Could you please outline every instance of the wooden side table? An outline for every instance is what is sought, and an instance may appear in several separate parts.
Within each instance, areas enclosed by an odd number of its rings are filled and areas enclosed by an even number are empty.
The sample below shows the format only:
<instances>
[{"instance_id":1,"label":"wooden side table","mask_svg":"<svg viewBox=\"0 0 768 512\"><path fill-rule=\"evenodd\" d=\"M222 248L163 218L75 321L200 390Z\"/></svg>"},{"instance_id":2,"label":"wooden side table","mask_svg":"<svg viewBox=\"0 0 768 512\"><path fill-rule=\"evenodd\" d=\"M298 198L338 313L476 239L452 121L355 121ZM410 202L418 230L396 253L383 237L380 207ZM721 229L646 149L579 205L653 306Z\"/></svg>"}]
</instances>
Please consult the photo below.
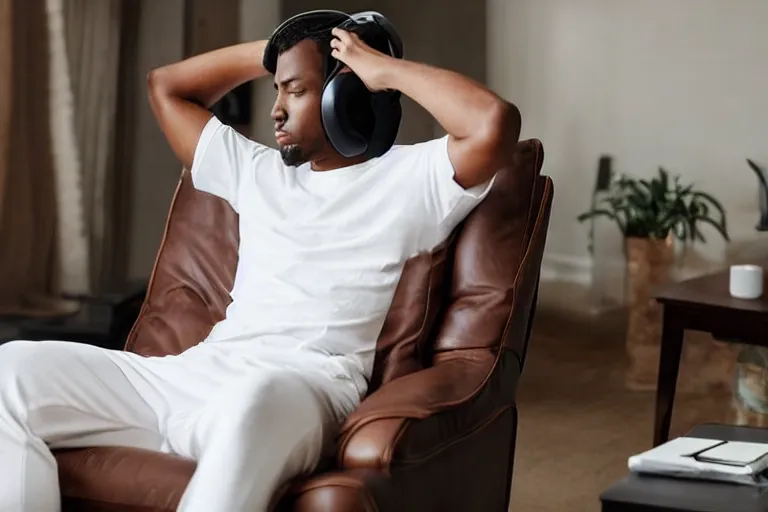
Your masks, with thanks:
<instances>
[{"instance_id":1,"label":"wooden side table","mask_svg":"<svg viewBox=\"0 0 768 512\"><path fill-rule=\"evenodd\" d=\"M751 486L691 479L682 479L660 476L642 475L632 473L603 492L600 497L602 512L768 512L768 493L765 489ZM694 437L764 443L768 443L768 429L711 424L698 425L685 435Z\"/></svg>"},{"instance_id":2,"label":"wooden side table","mask_svg":"<svg viewBox=\"0 0 768 512\"><path fill-rule=\"evenodd\" d=\"M729 268L716 273L668 285L658 290L653 296L663 307L663 320L654 430L654 447L668 440L685 329L708 332L719 341L756 345L768 347L768 293L758 300L742 300L731 297L729 293ZM768 262L759 262L763 268L768 278Z\"/></svg>"}]
</instances>

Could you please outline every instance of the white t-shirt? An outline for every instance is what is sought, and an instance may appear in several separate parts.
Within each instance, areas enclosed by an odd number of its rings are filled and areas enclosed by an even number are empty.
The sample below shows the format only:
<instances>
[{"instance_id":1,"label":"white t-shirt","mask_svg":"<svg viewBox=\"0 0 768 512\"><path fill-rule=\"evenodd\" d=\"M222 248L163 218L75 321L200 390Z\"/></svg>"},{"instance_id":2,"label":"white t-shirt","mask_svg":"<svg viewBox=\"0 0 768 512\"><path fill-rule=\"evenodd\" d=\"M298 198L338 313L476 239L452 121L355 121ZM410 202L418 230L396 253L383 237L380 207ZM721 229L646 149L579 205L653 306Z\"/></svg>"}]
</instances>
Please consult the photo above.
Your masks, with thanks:
<instances>
[{"instance_id":1,"label":"white t-shirt","mask_svg":"<svg viewBox=\"0 0 768 512\"><path fill-rule=\"evenodd\" d=\"M377 340L406 260L441 243L490 190L493 181L466 191L456 182L447 151L447 137L409 146L395 146L383 156L356 165L329 171L312 171L309 163L295 167L284 164L278 151L248 139L214 117L206 124L197 146L191 171L194 187L227 200L239 215L239 260L226 318L215 326L206 341L210 342L245 342L249 346L283 350L310 350L347 359L366 379L370 378Z\"/></svg>"}]
</instances>

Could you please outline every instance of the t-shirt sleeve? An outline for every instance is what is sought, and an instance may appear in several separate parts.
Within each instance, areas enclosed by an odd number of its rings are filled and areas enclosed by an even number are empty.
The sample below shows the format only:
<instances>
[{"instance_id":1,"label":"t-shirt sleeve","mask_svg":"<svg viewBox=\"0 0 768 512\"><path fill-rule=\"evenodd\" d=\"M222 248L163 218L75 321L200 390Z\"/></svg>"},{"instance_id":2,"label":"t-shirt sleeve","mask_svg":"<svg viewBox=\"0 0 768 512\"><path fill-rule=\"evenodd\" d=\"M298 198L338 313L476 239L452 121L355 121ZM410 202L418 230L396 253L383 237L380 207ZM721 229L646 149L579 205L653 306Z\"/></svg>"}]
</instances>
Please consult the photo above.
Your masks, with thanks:
<instances>
[{"instance_id":1,"label":"t-shirt sleeve","mask_svg":"<svg viewBox=\"0 0 768 512\"><path fill-rule=\"evenodd\" d=\"M202 131L195 150L191 171L192 180L196 189L215 195L227 201L239 213L238 198L242 182L248 173L257 172L260 165L267 160L267 156L274 150L249 139L213 116L207 123Z\"/></svg>"},{"instance_id":2,"label":"t-shirt sleeve","mask_svg":"<svg viewBox=\"0 0 768 512\"><path fill-rule=\"evenodd\" d=\"M421 173L422 187L427 207L434 216L439 227L448 233L465 218L488 194L495 180L495 175L486 182L466 189L454 180L455 169L448 155L448 136L446 136L416 145L420 162L421 169L417 169L416 173Z\"/></svg>"}]
</instances>

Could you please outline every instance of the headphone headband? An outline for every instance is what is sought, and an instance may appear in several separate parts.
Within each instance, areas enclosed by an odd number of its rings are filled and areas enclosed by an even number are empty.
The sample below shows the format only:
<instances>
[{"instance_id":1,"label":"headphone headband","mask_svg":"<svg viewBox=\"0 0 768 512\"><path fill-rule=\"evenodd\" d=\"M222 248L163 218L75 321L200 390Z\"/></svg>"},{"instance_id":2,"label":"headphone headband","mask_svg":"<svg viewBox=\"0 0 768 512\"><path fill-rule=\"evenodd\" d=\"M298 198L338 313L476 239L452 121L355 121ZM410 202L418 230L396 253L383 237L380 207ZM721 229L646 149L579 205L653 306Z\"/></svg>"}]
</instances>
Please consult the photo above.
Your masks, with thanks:
<instances>
[{"instance_id":1,"label":"headphone headband","mask_svg":"<svg viewBox=\"0 0 768 512\"><path fill-rule=\"evenodd\" d=\"M395 58L401 59L404 55L403 48L403 44L401 39L393 24L384 16L378 12L374 11L365 11L351 15L351 18L358 23L374 23L380 27L388 36L390 49L390 55Z\"/></svg>"},{"instance_id":2,"label":"headphone headband","mask_svg":"<svg viewBox=\"0 0 768 512\"><path fill-rule=\"evenodd\" d=\"M272 33L268 41L265 49L262 63L265 69L272 74L275 74L277 65L278 55L278 49L275 47L274 42L280 34L289 29L300 22L311 21L315 22L319 25L318 31L337 26L343 22L352 19L349 15L343 12L334 10L314 10L295 15L281 23Z\"/></svg>"},{"instance_id":3,"label":"headphone headband","mask_svg":"<svg viewBox=\"0 0 768 512\"><path fill-rule=\"evenodd\" d=\"M313 22L318 25L317 32L323 31L331 28L347 26L357 24L374 23L386 33L389 41L390 55L396 58L403 58L403 43L395 28L389 20L381 14L375 11L365 11L350 15L341 11L333 10L314 10L294 15L282 23L273 31L268 41L264 54L262 63L267 71L273 74L277 71L278 50L273 43L279 35L300 22Z\"/></svg>"}]
</instances>

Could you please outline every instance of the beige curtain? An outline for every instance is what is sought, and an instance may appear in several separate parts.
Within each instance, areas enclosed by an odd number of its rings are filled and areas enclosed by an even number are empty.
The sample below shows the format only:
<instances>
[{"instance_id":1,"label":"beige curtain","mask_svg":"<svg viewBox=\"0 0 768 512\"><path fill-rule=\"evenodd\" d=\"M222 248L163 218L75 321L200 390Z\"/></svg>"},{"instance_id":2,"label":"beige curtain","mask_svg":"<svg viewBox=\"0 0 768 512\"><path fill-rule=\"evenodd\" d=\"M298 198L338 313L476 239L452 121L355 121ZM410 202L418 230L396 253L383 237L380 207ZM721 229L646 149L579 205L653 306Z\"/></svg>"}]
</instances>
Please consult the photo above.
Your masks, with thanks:
<instances>
[{"instance_id":1,"label":"beige curtain","mask_svg":"<svg viewBox=\"0 0 768 512\"><path fill-rule=\"evenodd\" d=\"M115 0L0 0L0 242L0 315L29 316L58 316L77 311L77 303L61 299L67 293L89 293L117 279L126 263L118 257L127 252L125 212L129 201L127 182L132 143L130 139L135 93L135 45L138 29L138 13L135 2Z\"/></svg>"},{"instance_id":2,"label":"beige curtain","mask_svg":"<svg viewBox=\"0 0 768 512\"><path fill-rule=\"evenodd\" d=\"M67 61L74 102L74 129L79 157L82 205L78 214L82 215L87 243L88 284L91 291L98 291L112 279L113 216L112 209L116 194L114 164L115 132L120 65L123 0L64 0L64 23Z\"/></svg>"},{"instance_id":3,"label":"beige curtain","mask_svg":"<svg viewBox=\"0 0 768 512\"><path fill-rule=\"evenodd\" d=\"M11 39L10 87L12 91L11 108L11 124L0 205L0 284L0 315L47 316L70 313L72 309L71 305L60 300L57 230L57 201L50 126L49 83L49 42L45 0L10 0L11 34L3 29L2 34Z\"/></svg>"}]
</instances>

